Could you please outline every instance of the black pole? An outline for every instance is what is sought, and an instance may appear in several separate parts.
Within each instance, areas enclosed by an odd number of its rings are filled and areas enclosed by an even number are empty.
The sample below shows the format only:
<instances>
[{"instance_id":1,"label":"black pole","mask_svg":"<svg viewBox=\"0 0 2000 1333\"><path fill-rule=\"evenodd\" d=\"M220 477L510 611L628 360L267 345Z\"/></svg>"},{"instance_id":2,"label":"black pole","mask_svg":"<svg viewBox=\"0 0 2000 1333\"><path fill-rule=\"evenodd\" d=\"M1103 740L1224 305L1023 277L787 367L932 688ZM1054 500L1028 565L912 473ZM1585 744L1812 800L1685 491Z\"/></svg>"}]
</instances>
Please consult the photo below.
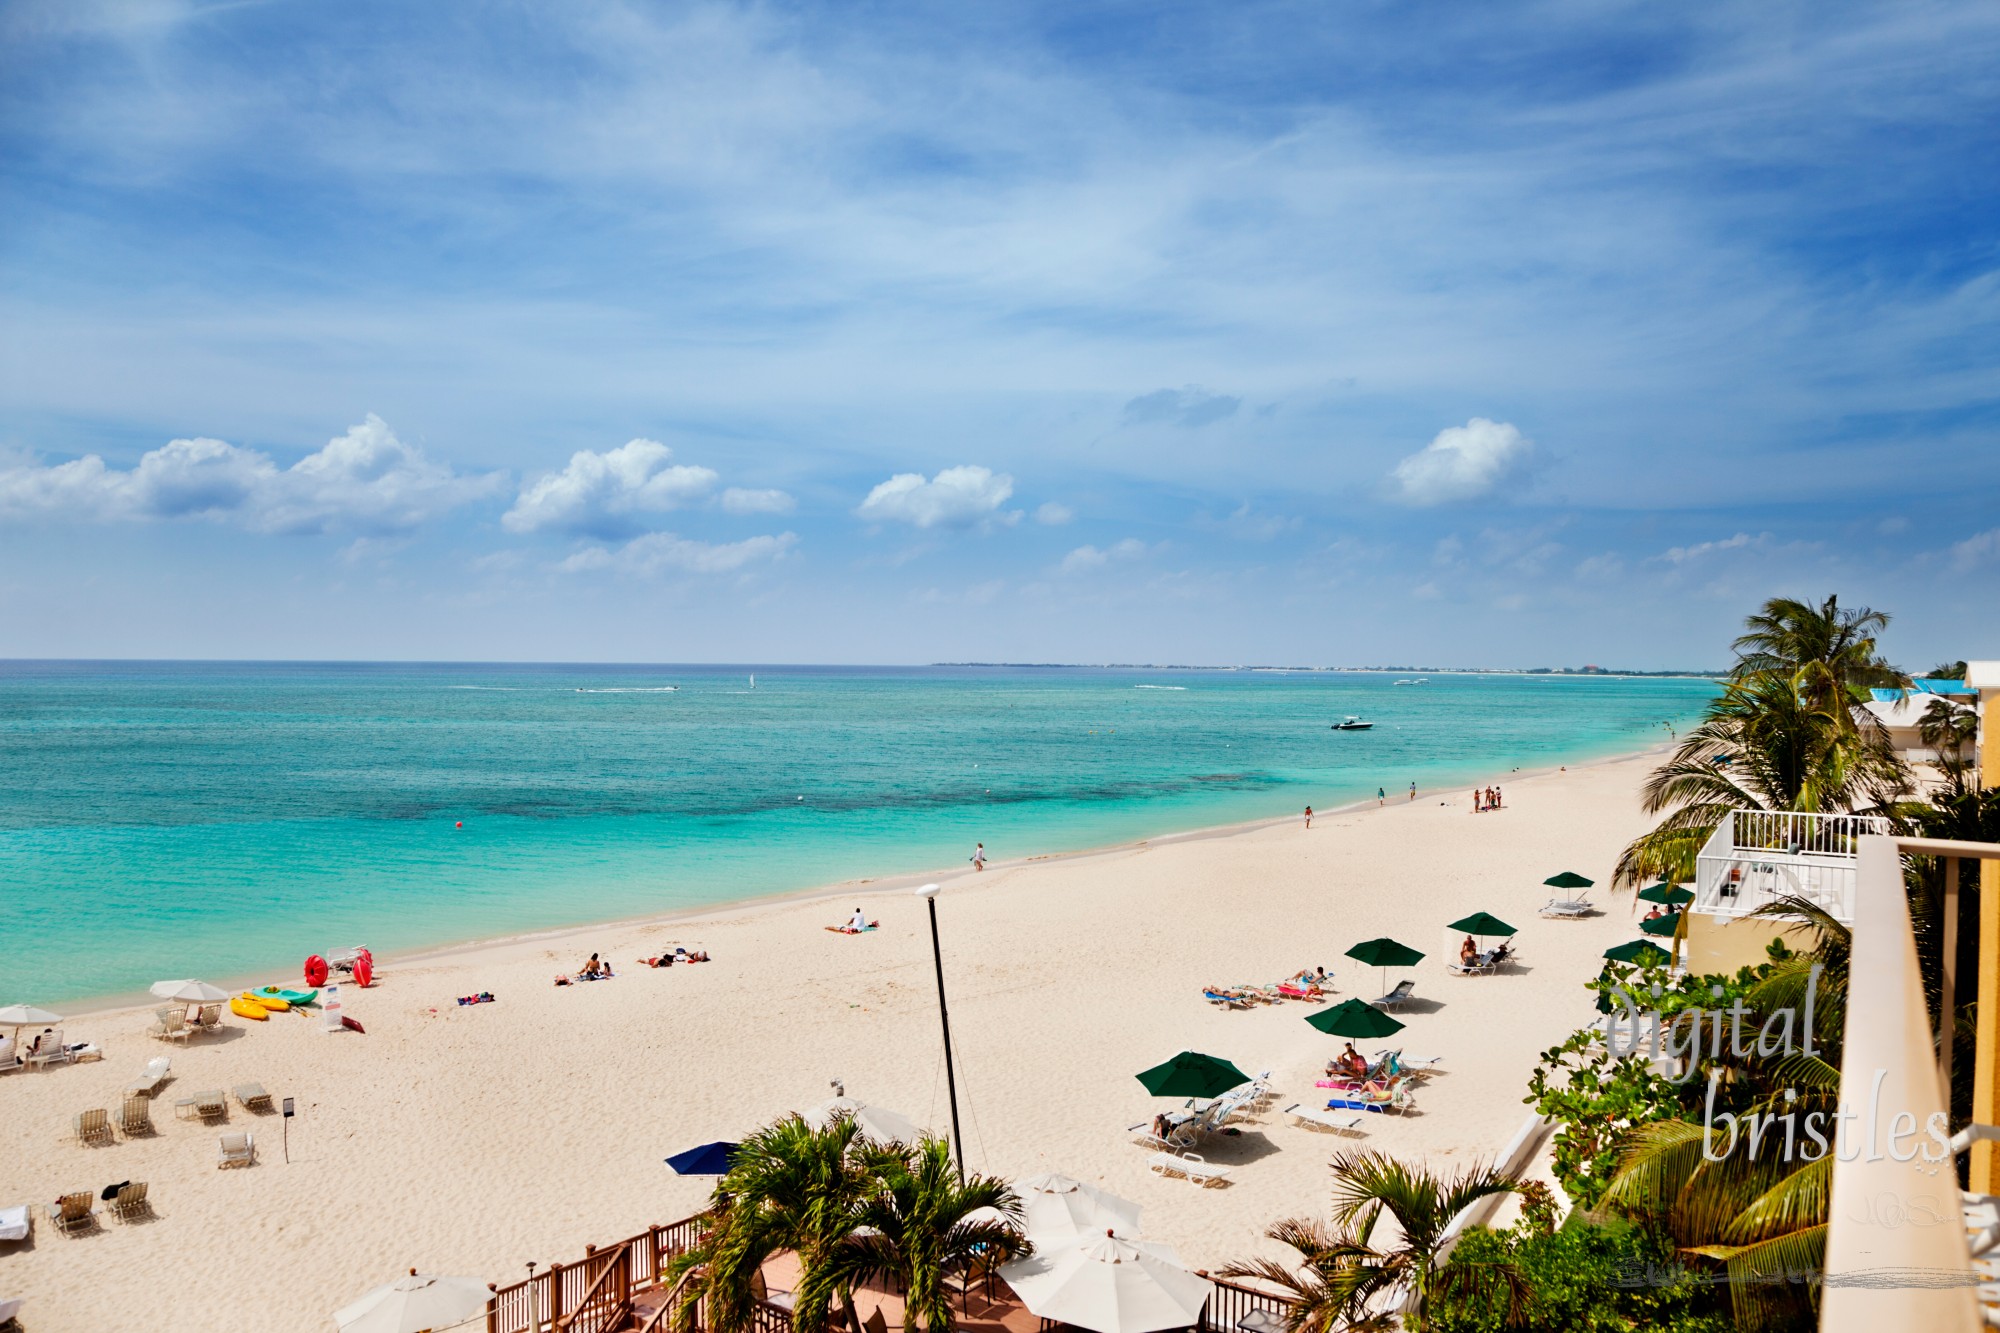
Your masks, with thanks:
<instances>
[{"instance_id":1,"label":"black pole","mask_svg":"<svg viewBox=\"0 0 2000 1333\"><path fill-rule=\"evenodd\" d=\"M945 1064L956 1162L961 1185L965 1177L964 1156L957 1101L948 1014L942 969L942 964L934 895L926 895L928 905L944 1042Z\"/></svg>"}]
</instances>

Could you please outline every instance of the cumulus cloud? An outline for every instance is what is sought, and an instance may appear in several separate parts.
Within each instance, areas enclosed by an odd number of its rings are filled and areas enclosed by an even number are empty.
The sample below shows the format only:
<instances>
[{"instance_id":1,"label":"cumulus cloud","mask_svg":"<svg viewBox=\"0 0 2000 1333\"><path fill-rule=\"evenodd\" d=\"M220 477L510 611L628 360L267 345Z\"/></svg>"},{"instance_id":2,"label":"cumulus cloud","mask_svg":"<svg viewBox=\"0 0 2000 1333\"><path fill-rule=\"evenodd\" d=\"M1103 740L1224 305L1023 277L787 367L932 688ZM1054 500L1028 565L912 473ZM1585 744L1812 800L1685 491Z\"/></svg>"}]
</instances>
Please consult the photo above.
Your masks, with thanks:
<instances>
[{"instance_id":1,"label":"cumulus cloud","mask_svg":"<svg viewBox=\"0 0 2000 1333\"><path fill-rule=\"evenodd\" d=\"M1124 561L1138 558L1147 553L1147 544L1136 539L1127 538L1103 550L1093 545L1081 546L1068 553L1059 566L1060 573L1077 574L1101 568L1115 561Z\"/></svg>"},{"instance_id":2,"label":"cumulus cloud","mask_svg":"<svg viewBox=\"0 0 2000 1333\"><path fill-rule=\"evenodd\" d=\"M999 509L1013 493L1013 478L976 465L963 465L946 469L927 481L921 473L901 473L874 487L855 512L864 519L875 522L901 522L923 529L938 527L959 528L996 522L1011 523L1019 519L1019 511L1003 514Z\"/></svg>"},{"instance_id":3,"label":"cumulus cloud","mask_svg":"<svg viewBox=\"0 0 2000 1333\"><path fill-rule=\"evenodd\" d=\"M451 508L493 493L505 485L505 474L461 475L398 439L383 420L370 413L362 423L283 470L264 452L209 438L178 439L145 454L131 470L111 469L97 454L50 467L31 463L0 469L0 516L56 515L100 521L199 518L237 523L254 531L300 533L348 530L377 533L404 532Z\"/></svg>"},{"instance_id":4,"label":"cumulus cloud","mask_svg":"<svg viewBox=\"0 0 2000 1333\"><path fill-rule=\"evenodd\" d=\"M1995 528L1954 544L1951 549L1952 568L1961 572L1970 571L1982 562L2000 555L2000 528Z\"/></svg>"},{"instance_id":5,"label":"cumulus cloud","mask_svg":"<svg viewBox=\"0 0 2000 1333\"><path fill-rule=\"evenodd\" d=\"M501 522L509 531L524 533L548 529L604 537L623 535L642 525L640 515L677 509L708 494L719 475L707 467L671 464L672 449L657 441L638 438L608 452L577 451L562 471L543 476L524 488Z\"/></svg>"},{"instance_id":6,"label":"cumulus cloud","mask_svg":"<svg viewBox=\"0 0 2000 1333\"><path fill-rule=\"evenodd\" d=\"M1171 424L1187 428L1209 425L1233 415L1239 408L1242 400L1235 396L1210 393L1191 385L1180 389L1161 389L1129 400L1122 409L1125 421L1136 424Z\"/></svg>"},{"instance_id":7,"label":"cumulus cloud","mask_svg":"<svg viewBox=\"0 0 2000 1333\"><path fill-rule=\"evenodd\" d=\"M611 571L649 578L669 570L697 574L723 574L737 572L752 564L772 562L781 558L798 542L795 533L762 535L735 542L717 544L682 538L668 532L654 532L638 537L614 550L599 545L581 549L557 564L558 571L568 573Z\"/></svg>"},{"instance_id":8,"label":"cumulus cloud","mask_svg":"<svg viewBox=\"0 0 2000 1333\"><path fill-rule=\"evenodd\" d=\"M1532 453L1532 445L1513 425L1475 417L1466 426L1443 429L1426 448L1401 460L1390 475L1392 495L1413 506L1429 506L1473 500L1491 493L1522 470Z\"/></svg>"},{"instance_id":9,"label":"cumulus cloud","mask_svg":"<svg viewBox=\"0 0 2000 1333\"><path fill-rule=\"evenodd\" d=\"M731 487L721 493L720 504L724 511L733 514L783 514L792 512L796 507L795 499L785 491L777 489L748 489Z\"/></svg>"},{"instance_id":10,"label":"cumulus cloud","mask_svg":"<svg viewBox=\"0 0 2000 1333\"><path fill-rule=\"evenodd\" d=\"M1072 508L1056 502L1045 502L1034 511L1034 518L1037 523L1048 526L1059 526L1068 524L1076 517Z\"/></svg>"}]
</instances>

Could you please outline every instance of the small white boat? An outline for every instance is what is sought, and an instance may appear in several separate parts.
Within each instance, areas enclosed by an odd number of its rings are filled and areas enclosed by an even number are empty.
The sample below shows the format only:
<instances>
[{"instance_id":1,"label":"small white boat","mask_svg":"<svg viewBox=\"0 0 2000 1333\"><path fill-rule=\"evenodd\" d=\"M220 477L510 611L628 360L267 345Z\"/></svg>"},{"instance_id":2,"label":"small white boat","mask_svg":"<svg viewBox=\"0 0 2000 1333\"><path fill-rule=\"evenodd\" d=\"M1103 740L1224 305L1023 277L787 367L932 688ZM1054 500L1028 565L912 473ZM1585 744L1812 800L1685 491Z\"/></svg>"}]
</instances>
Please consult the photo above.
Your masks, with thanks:
<instances>
[{"instance_id":1,"label":"small white boat","mask_svg":"<svg viewBox=\"0 0 2000 1333\"><path fill-rule=\"evenodd\" d=\"M1342 722L1332 724L1331 729L1337 731L1356 731L1372 729L1373 723L1366 721L1355 715L1347 715Z\"/></svg>"}]
</instances>

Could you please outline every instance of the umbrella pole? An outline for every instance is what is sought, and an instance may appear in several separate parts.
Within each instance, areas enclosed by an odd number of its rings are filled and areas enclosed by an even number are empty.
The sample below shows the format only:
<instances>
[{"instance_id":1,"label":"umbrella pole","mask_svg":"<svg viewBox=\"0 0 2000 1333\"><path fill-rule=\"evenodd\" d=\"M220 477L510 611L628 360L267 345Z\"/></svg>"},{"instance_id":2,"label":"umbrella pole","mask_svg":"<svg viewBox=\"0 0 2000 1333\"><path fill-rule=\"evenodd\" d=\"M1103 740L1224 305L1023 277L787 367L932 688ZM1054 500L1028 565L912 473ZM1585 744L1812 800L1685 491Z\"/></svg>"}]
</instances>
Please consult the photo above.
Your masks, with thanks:
<instances>
[{"instance_id":1,"label":"umbrella pole","mask_svg":"<svg viewBox=\"0 0 2000 1333\"><path fill-rule=\"evenodd\" d=\"M933 891L923 895L926 899L933 944L934 959L944 1044L945 1066L956 1162L960 1183L965 1184L965 1163L956 1094L954 1063L949 1028L949 1023L936 912L935 886L925 886Z\"/></svg>"}]
</instances>

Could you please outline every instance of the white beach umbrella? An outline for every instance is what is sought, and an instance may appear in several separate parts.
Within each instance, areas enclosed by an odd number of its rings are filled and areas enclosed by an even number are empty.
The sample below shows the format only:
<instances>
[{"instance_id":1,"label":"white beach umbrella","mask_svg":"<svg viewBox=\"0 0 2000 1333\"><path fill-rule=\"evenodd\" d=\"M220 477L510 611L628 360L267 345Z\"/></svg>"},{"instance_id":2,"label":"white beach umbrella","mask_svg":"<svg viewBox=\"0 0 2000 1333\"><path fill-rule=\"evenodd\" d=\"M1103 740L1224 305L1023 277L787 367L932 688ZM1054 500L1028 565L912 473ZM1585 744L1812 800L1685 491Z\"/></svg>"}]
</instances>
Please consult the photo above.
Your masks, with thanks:
<instances>
[{"instance_id":1,"label":"white beach umbrella","mask_svg":"<svg viewBox=\"0 0 2000 1333\"><path fill-rule=\"evenodd\" d=\"M492 1295L487 1285L473 1278L424 1275L411 1270L408 1276L371 1291L333 1314L341 1333L427 1333L431 1330L443 1330L483 1314Z\"/></svg>"},{"instance_id":2,"label":"white beach umbrella","mask_svg":"<svg viewBox=\"0 0 2000 1333\"><path fill-rule=\"evenodd\" d=\"M924 1138L924 1131L908 1118L892 1110L867 1104L844 1094L819 1104L804 1113L804 1119L815 1128L822 1128L844 1113L852 1118L863 1136L877 1143L915 1145Z\"/></svg>"},{"instance_id":3,"label":"white beach umbrella","mask_svg":"<svg viewBox=\"0 0 2000 1333\"><path fill-rule=\"evenodd\" d=\"M189 1004L222 1002L230 999L230 994L202 981L183 979L158 981L150 987L150 993L156 997Z\"/></svg>"},{"instance_id":4,"label":"white beach umbrella","mask_svg":"<svg viewBox=\"0 0 2000 1333\"><path fill-rule=\"evenodd\" d=\"M1139 1234L1140 1206L1080 1180L1051 1172L1014 1182L1023 1207L1023 1230L1038 1241L1060 1246L1066 1240L1100 1236L1107 1230L1131 1239Z\"/></svg>"},{"instance_id":5,"label":"white beach umbrella","mask_svg":"<svg viewBox=\"0 0 2000 1333\"><path fill-rule=\"evenodd\" d=\"M63 1021L60 1015L33 1006L17 1004L0 1008L0 1026L11 1026L16 1044L18 1044L20 1028L24 1026L38 1025L49 1026Z\"/></svg>"},{"instance_id":6,"label":"white beach umbrella","mask_svg":"<svg viewBox=\"0 0 2000 1333\"><path fill-rule=\"evenodd\" d=\"M1161 1243L1127 1240L1108 1234L1058 1247L999 1267L999 1272L1030 1312L1040 1317L1101 1333L1154 1333L1195 1325L1211 1292L1210 1283L1181 1266L1174 1251Z\"/></svg>"}]
</instances>

